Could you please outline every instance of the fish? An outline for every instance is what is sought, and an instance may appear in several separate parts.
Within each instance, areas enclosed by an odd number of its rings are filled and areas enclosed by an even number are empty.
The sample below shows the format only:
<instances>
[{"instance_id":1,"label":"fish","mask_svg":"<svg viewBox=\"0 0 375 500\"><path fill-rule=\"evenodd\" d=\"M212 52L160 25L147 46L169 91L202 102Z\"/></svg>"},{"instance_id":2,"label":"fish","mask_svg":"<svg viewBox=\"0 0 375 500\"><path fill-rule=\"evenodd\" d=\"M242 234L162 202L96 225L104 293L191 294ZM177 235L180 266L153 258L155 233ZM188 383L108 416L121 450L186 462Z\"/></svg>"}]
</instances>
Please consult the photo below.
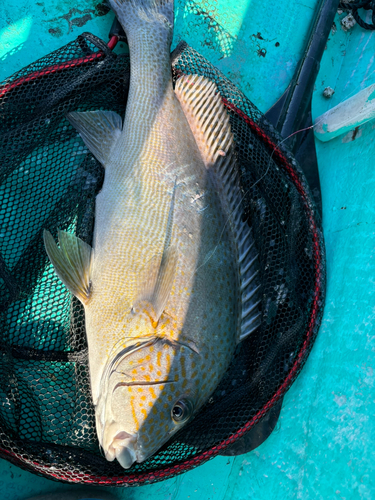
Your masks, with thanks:
<instances>
[{"instance_id":1,"label":"fish","mask_svg":"<svg viewBox=\"0 0 375 500\"><path fill-rule=\"evenodd\" d=\"M124 120L113 111L70 112L66 117L76 129L88 149L105 168L104 185L96 197L95 220L92 247L67 231L58 231L59 247L49 231L44 231L45 249L57 275L70 291L84 306L92 400L94 404L97 438L107 461L116 460L125 470L153 456L176 432L193 419L212 394L230 365L236 346L258 329L261 319L261 287L259 277L259 260L252 229L244 217L238 168L229 117L215 83L200 75L181 75L173 89L170 60L174 15L173 0L109 0L125 31L129 45L131 68L129 92Z\"/></svg>"}]
</instances>

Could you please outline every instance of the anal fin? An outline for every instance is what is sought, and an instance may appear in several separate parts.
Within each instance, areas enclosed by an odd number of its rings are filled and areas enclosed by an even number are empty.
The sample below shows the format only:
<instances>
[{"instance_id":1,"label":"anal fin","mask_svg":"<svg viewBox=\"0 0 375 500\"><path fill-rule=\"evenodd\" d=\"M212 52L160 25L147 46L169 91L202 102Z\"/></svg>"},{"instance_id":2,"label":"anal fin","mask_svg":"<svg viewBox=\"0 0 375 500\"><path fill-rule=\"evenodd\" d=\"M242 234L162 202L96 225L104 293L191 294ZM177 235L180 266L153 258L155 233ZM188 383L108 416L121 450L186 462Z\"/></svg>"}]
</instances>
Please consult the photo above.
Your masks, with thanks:
<instances>
[{"instance_id":1,"label":"anal fin","mask_svg":"<svg viewBox=\"0 0 375 500\"><path fill-rule=\"evenodd\" d=\"M104 167L109 163L113 150L122 131L122 119L118 114L112 111L107 111L97 110L99 111L77 112L72 112L67 114L67 118L72 125L76 128L87 147Z\"/></svg>"}]
</instances>

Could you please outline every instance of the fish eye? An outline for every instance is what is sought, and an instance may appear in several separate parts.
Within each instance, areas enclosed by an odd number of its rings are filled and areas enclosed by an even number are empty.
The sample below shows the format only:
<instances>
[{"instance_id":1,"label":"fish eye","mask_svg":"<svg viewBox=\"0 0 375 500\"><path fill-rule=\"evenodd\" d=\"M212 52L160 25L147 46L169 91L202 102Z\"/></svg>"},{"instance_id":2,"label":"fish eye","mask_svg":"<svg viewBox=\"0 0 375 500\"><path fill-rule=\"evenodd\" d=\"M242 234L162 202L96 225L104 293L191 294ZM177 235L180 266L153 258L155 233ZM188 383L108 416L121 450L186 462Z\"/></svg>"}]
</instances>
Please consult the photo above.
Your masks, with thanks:
<instances>
[{"instance_id":1,"label":"fish eye","mask_svg":"<svg viewBox=\"0 0 375 500\"><path fill-rule=\"evenodd\" d=\"M191 401L185 398L178 400L174 405L171 411L171 415L174 422L177 423L182 423L188 420L191 416L193 412L193 405Z\"/></svg>"}]
</instances>

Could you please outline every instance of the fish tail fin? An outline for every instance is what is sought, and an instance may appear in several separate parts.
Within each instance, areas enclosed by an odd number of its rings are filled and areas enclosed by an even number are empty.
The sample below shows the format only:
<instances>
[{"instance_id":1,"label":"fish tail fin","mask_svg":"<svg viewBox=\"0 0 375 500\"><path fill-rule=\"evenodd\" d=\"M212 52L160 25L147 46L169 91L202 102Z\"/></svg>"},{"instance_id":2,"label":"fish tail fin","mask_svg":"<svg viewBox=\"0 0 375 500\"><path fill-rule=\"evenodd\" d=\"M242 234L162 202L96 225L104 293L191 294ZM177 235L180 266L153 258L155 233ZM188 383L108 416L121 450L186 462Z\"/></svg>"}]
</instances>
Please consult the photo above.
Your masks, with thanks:
<instances>
[{"instance_id":1,"label":"fish tail fin","mask_svg":"<svg viewBox=\"0 0 375 500\"><path fill-rule=\"evenodd\" d=\"M110 0L110 4L125 31L129 41L133 33L139 32L140 28L149 32L164 32L168 34L168 38L171 39L173 32L174 10L174 0Z\"/></svg>"}]
</instances>

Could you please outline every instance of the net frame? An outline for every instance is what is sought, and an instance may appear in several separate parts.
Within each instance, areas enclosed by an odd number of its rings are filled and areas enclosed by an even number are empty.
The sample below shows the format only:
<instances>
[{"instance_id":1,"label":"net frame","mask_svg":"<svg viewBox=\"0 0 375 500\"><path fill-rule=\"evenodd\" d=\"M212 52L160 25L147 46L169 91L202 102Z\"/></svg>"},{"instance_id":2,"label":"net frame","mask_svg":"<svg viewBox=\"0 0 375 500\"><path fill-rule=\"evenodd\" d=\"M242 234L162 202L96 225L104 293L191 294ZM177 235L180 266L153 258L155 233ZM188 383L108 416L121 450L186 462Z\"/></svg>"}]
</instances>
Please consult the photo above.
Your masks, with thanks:
<instances>
[{"instance_id":1,"label":"net frame","mask_svg":"<svg viewBox=\"0 0 375 500\"><path fill-rule=\"evenodd\" d=\"M0 456L27 470L49 478L67 482L114 486L145 484L169 478L193 468L216 456L248 432L271 410L290 387L304 364L318 332L324 306L325 288L325 267L324 244L320 218L302 171L275 131L250 101L204 58L185 44L180 44L172 57L174 81L183 73L199 73L215 81L230 116L234 133L244 127L258 149L268 156L270 164L264 169L278 169L299 201L311 243L310 251L313 268L309 299L304 302L306 317L303 334L299 335L284 377L273 392L249 418L235 429L229 429L225 439L212 438L208 446L201 450L197 445L194 433L200 417L194 419L188 427L179 433L154 456L152 466L141 465L124 472L117 464L110 464L98 453L73 446L21 438L0 414ZM27 154L17 156L9 138L18 128L32 130L34 125L42 120L53 120L51 109L57 110L60 121L66 112L78 108L74 96L95 78L95 89L108 84L113 78L122 79L123 96L114 110L123 114L125 110L126 89L128 74L120 76L130 65L125 56L119 58L99 39L90 34L83 34L75 41L20 71L0 87L0 95L3 105L0 110L9 130L5 138L9 139L2 160L1 176L3 184L31 152L40 148L37 138L26 144ZM87 374L87 345L77 350L71 348L75 340L71 335L68 341L70 348L65 350L41 349L9 343L2 333L1 350L5 367L20 359L40 363L71 363ZM241 169L241 180L249 217L253 224L259 210L253 207L250 193L265 182L261 175L254 180L254 174L242 166L247 162L240 156L244 148L238 134L237 153ZM19 299L19 287L13 279L14 270L10 270L4 257L0 258L1 312L9 314L9 307ZM90 188L85 209L77 210L79 236L89 242L92 234L95 193L100 189L100 166L96 165L99 180ZM269 350L263 354L255 377L225 399L226 406L235 404L234 400L245 396L257 382L260 387L266 372L276 356L270 341ZM30 92L30 86L51 87L41 106L33 105L22 114L24 122L20 123L17 102L25 88ZM215 420L214 408L217 401L223 401L217 391L200 413L209 422ZM74 324L80 324L79 335L84 334L82 310L74 298L65 308L74 309ZM177 444L183 451L179 460L165 460L169 447ZM58 87L63 75L77 71L63 89ZM93 109L93 103L79 102L79 109ZM12 369L5 377L3 368L2 380L12 384ZM53 229L54 220L45 220L43 225ZM95 161L88 152L83 162ZM31 96L38 95L38 88L31 88ZM260 349L263 340L258 338L255 348ZM240 350L236 355L236 362L242 359ZM34 290L40 276L34 279ZM17 391L11 396L17 402ZM64 226L71 227L69 220Z\"/></svg>"}]
</instances>

